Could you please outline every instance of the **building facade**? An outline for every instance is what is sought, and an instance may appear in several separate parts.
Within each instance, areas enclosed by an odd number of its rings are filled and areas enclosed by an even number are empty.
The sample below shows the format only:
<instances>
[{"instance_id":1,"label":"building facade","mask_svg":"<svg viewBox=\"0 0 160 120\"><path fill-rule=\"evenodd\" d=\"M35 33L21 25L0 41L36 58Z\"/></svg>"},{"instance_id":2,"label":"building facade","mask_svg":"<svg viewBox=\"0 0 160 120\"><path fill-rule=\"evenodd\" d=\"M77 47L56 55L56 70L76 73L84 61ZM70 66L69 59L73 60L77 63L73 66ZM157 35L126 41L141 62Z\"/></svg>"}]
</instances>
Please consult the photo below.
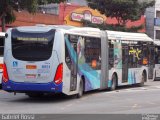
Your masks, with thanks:
<instances>
[{"instance_id":1,"label":"building facade","mask_svg":"<svg viewBox=\"0 0 160 120\"><path fill-rule=\"evenodd\" d=\"M16 17L16 21L14 23L6 25L8 26L7 27L27 26L29 26L39 24L44 24L49 25L47 24L54 25L60 25L64 24L76 26L83 26L82 21L82 19L88 20L92 22L92 23L99 24L103 23L112 24L116 24L118 23L116 19L114 18L107 17L101 14L100 13L99 11L91 9L92 8L87 7L85 0L82 0L80 6L79 3L81 1L72 0L68 0L68 2L64 3L57 4L43 5L39 7L39 11L35 14L29 14L28 12L24 11L15 12ZM137 21L133 22L129 21L127 24L127 27L138 26L143 24L144 26L145 24L145 18L144 16L140 16L142 17ZM143 29L138 32L146 32L144 27L144 29ZM0 27L0 32L1 30L1 25Z\"/></svg>"},{"instance_id":2,"label":"building facade","mask_svg":"<svg viewBox=\"0 0 160 120\"><path fill-rule=\"evenodd\" d=\"M160 40L160 0L156 0L155 8L155 12L154 17L155 15L154 20L154 40Z\"/></svg>"},{"instance_id":3,"label":"building facade","mask_svg":"<svg viewBox=\"0 0 160 120\"><path fill-rule=\"evenodd\" d=\"M87 4L86 0L67 0L68 3L71 3L76 4L82 6L87 6Z\"/></svg>"},{"instance_id":4,"label":"building facade","mask_svg":"<svg viewBox=\"0 0 160 120\"><path fill-rule=\"evenodd\" d=\"M149 7L151 8L147 8L145 13L146 19L146 31L147 35L151 37L153 40L154 38L154 23L155 11L155 7Z\"/></svg>"},{"instance_id":5,"label":"building facade","mask_svg":"<svg viewBox=\"0 0 160 120\"><path fill-rule=\"evenodd\" d=\"M146 19L146 32L152 39L156 40L160 40L160 0L156 0L155 5L154 7L147 8L145 13Z\"/></svg>"}]
</instances>

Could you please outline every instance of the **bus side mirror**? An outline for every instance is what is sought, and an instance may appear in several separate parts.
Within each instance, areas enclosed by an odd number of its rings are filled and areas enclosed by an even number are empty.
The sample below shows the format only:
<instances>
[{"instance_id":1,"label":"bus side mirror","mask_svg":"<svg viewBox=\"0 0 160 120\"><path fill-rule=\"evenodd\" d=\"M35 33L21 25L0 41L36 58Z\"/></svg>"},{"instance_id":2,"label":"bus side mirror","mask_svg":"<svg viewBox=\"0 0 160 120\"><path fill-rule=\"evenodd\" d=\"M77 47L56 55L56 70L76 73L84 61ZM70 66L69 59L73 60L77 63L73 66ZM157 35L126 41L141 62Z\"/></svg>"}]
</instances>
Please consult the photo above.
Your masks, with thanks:
<instances>
[{"instance_id":1,"label":"bus side mirror","mask_svg":"<svg viewBox=\"0 0 160 120\"><path fill-rule=\"evenodd\" d=\"M8 34L6 32L5 37L6 38L8 38Z\"/></svg>"},{"instance_id":2,"label":"bus side mirror","mask_svg":"<svg viewBox=\"0 0 160 120\"><path fill-rule=\"evenodd\" d=\"M68 57L66 57L66 62L69 63L71 62L71 59Z\"/></svg>"}]
</instances>

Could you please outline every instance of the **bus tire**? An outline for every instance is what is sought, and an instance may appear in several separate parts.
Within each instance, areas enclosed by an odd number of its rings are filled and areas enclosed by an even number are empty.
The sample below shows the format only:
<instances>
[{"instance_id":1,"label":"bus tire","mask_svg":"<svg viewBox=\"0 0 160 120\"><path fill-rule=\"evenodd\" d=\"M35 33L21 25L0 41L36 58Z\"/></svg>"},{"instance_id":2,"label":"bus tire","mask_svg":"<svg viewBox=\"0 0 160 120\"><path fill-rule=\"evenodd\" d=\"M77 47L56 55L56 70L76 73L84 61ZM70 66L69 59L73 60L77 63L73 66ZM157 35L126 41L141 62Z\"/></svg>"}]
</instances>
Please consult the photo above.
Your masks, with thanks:
<instances>
[{"instance_id":1,"label":"bus tire","mask_svg":"<svg viewBox=\"0 0 160 120\"><path fill-rule=\"evenodd\" d=\"M81 80L79 86L78 92L76 96L78 98L82 97L83 96L84 88L84 83L82 79Z\"/></svg>"},{"instance_id":2,"label":"bus tire","mask_svg":"<svg viewBox=\"0 0 160 120\"><path fill-rule=\"evenodd\" d=\"M156 81L156 72L155 70L154 80L152 81Z\"/></svg>"},{"instance_id":3,"label":"bus tire","mask_svg":"<svg viewBox=\"0 0 160 120\"><path fill-rule=\"evenodd\" d=\"M117 85L117 76L114 74L113 73L112 79L112 83L110 89L112 91L116 89Z\"/></svg>"},{"instance_id":4,"label":"bus tire","mask_svg":"<svg viewBox=\"0 0 160 120\"><path fill-rule=\"evenodd\" d=\"M141 82L139 84L140 87L144 86L144 82L147 81L147 76L145 72L143 72L142 75Z\"/></svg>"}]
</instances>

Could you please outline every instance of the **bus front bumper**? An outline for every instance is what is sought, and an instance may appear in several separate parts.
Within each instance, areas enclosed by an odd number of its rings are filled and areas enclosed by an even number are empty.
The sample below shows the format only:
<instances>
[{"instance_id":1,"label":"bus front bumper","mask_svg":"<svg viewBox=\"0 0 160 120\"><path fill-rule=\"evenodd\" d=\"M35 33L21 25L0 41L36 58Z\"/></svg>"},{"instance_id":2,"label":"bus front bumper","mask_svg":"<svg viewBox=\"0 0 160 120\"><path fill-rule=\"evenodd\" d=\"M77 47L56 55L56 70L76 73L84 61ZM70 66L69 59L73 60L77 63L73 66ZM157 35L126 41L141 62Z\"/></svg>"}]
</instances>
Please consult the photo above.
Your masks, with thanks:
<instances>
[{"instance_id":1,"label":"bus front bumper","mask_svg":"<svg viewBox=\"0 0 160 120\"><path fill-rule=\"evenodd\" d=\"M57 93L61 93L62 91L62 85L63 85L62 83L58 85L54 84L53 82L47 83L29 83L15 82L10 80L7 82L2 82L2 89L9 92L25 92L23 93L30 92L44 92Z\"/></svg>"}]
</instances>

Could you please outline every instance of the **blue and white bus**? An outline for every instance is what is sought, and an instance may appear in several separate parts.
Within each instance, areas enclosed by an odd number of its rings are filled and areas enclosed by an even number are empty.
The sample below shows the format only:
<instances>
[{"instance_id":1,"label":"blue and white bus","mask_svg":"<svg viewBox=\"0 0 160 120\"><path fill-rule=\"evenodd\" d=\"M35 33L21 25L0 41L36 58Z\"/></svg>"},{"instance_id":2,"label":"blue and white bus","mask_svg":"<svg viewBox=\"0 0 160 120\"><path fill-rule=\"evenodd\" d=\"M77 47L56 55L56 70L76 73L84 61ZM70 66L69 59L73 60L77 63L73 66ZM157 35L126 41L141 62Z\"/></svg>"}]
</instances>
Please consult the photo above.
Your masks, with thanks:
<instances>
[{"instance_id":1,"label":"blue and white bus","mask_svg":"<svg viewBox=\"0 0 160 120\"><path fill-rule=\"evenodd\" d=\"M155 80L156 80L160 79L160 41L156 40L154 41L155 51L155 68L154 72L155 78L154 76Z\"/></svg>"},{"instance_id":2,"label":"blue and white bus","mask_svg":"<svg viewBox=\"0 0 160 120\"><path fill-rule=\"evenodd\" d=\"M142 86L145 84L143 83L148 81L146 80L153 80L154 78L154 65L155 67L154 60L154 47L153 40L145 34L141 33L133 33L121 32L111 31L107 31L107 35L109 46L109 80L112 80L111 83L113 87L111 87L111 89L115 89L116 86L127 85L137 84L137 83L141 86Z\"/></svg>"},{"instance_id":3,"label":"blue and white bus","mask_svg":"<svg viewBox=\"0 0 160 120\"><path fill-rule=\"evenodd\" d=\"M42 26L36 26L20 27L9 29L6 34L4 54L3 90L10 92L16 92L25 93L29 96L32 97L45 94L46 93L62 93L68 95L72 95L76 94L80 98L84 92L97 89L105 89L109 88L112 90L116 89L117 86L137 84L143 85L145 81L149 78L153 79L153 75L148 72L152 70L151 59L152 55L149 51L153 48L153 40L146 35L141 33L130 33L110 31L102 31L98 29L94 28L81 28L69 26Z\"/></svg>"}]
</instances>

